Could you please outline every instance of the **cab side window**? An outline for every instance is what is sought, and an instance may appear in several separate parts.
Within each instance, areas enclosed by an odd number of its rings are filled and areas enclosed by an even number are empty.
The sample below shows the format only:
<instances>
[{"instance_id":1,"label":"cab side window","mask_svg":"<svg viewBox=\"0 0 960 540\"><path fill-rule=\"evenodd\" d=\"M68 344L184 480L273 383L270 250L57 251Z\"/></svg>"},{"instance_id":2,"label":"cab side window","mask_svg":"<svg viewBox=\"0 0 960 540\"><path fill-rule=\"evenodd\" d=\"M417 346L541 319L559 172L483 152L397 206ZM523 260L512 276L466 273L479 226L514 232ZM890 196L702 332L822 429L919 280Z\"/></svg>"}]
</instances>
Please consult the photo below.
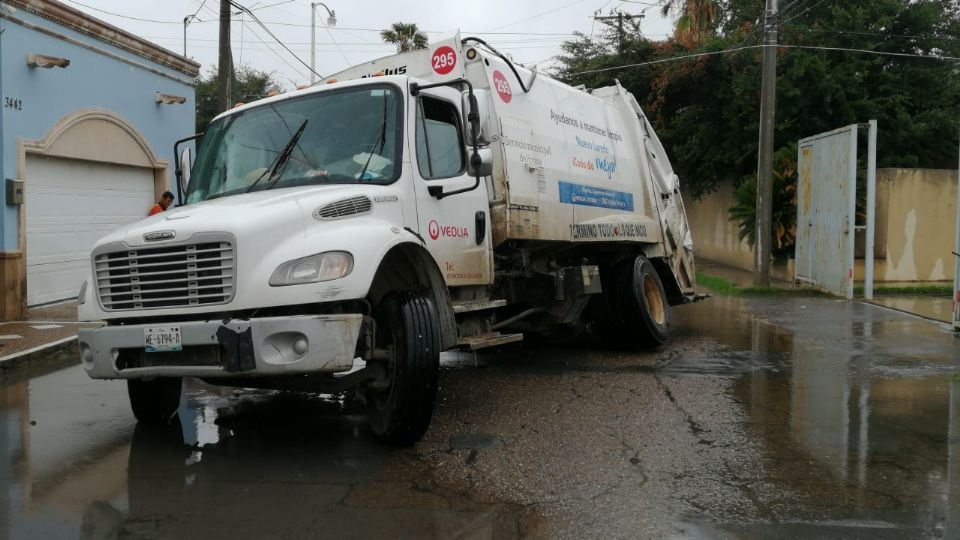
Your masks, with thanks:
<instances>
[{"instance_id":1,"label":"cab side window","mask_svg":"<svg viewBox=\"0 0 960 540\"><path fill-rule=\"evenodd\" d=\"M455 106L445 101L422 95L418 101L416 127L417 162L421 176L426 179L448 178L461 175L465 167L465 152L461 133L459 115Z\"/></svg>"}]
</instances>

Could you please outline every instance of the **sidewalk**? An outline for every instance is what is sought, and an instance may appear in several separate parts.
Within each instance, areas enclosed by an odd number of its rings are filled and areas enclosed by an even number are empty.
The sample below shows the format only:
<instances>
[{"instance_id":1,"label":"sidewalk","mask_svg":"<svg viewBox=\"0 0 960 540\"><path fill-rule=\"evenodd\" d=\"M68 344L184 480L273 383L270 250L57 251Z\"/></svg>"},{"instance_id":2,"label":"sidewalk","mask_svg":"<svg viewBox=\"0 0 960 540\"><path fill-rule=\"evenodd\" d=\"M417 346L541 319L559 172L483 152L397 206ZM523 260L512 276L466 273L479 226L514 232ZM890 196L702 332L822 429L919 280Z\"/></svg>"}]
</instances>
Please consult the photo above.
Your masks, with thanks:
<instances>
[{"instance_id":1,"label":"sidewalk","mask_svg":"<svg viewBox=\"0 0 960 540\"><path fill-rule=\"evenodd\" d=\"M865 300L861 293L857 293L855 300L907 313L937 322L952 323L953 299L949 296L878 294L871 300ZM730 282L738 287L745 288L753 286L753 276L752 272L708 260L699 257L696 261L697 271L709 276L721 278ZM895 289L899 287L909 287L919 285L913 282L899 284L895 282L888 283L877 282L875 288ZM798 286L788 281L780 280L771 277L770 286L774 288L794 288Z\"/></svg>"},{"instance_id":2,"label":"sidewalk","mask_svg":"<svg viewBox=\"0 0 960 540\"><path fill-rule=\"evenodd\" d=\"M696 258L696 271L711 276L721 278L726 280L738 287L744 288L753 286L753 273L749 271L701 258ZM793 288L797 286L794 283L770 277L770 287L779 288Z\"/></svg>"},{"instance_id":3,"label":"sidewalk","mask_svg":"<svg viewBox=\"0 0 960 540\"><path fill-rule=\"evenodd\" d=\"M10 369L32 358L75 347L77 331L80 328L101 326L97 323L81 323L77 321L77 305L75 301L28 309L27 321L0 322L0 372Z\"/></svg>"}]
</instances>

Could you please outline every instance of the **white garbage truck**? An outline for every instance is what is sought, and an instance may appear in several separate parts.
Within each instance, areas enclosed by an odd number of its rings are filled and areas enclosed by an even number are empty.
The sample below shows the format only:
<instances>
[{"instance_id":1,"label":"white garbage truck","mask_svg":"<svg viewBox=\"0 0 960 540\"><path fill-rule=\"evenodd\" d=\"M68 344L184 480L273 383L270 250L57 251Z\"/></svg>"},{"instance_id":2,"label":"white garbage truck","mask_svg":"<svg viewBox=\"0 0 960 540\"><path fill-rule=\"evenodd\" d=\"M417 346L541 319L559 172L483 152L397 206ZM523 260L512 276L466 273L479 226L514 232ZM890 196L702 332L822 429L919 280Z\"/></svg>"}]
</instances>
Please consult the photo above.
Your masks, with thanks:
<instances>
[{"instance_id":1,"label":"white garbage truck","mask_svg":"<svg viewBox=\"0 0 960 540\"><path fill-rule=\"evenodd\" d=\"M83 367L93 379L127 379L132 410L139 422L167 422L177 411L183 377L195 377L212 384L325 393L353 392L368 405L371 430L384 441L404 444L418 440L428 427L437 393L440 351L456 348L478 349L520 341L525 334L585 333L615 347L657 347L669 341L670 307L695 299L693 247L677 178L658 139L635 98L618 84L591 90L575 88L521 66L480 39L455 34L428 47L358 65L307 88L240 105L216 117L205 132L175 145L180 206L117 230L96 243L91 256L91 274L79 293L80 320L106 322L101 328L81 330L78 343ZM195 137L195 160L178 145Z\"/></svg>"}]
</instances>

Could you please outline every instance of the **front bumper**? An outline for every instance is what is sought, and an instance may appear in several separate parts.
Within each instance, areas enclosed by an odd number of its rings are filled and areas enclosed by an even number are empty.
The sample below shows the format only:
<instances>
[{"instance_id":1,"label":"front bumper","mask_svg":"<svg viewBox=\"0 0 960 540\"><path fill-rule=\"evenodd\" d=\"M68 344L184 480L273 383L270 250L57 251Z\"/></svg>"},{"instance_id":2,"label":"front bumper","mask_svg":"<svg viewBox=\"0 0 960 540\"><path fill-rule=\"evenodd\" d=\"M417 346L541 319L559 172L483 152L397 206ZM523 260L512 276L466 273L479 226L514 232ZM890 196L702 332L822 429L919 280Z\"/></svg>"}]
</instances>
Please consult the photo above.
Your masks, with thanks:
<instances>
[{"instance_id":1,"label":"front bumper","mask_svg":"<svg viewBox=\"0 0 960 540\"><path fill-rule=\"evenodd\" d=\"M359 314L275 317L222 321L218 320L117 326L80 330L78 338L82 363L89 376L96 379L137 378L160 376L183 377L248 377L311 373L332 373L350 370L353 366L354 355L362 318ZM156 326L180 326L183 352L145 353L144 329Z\"/></svg>"}]
</instances>

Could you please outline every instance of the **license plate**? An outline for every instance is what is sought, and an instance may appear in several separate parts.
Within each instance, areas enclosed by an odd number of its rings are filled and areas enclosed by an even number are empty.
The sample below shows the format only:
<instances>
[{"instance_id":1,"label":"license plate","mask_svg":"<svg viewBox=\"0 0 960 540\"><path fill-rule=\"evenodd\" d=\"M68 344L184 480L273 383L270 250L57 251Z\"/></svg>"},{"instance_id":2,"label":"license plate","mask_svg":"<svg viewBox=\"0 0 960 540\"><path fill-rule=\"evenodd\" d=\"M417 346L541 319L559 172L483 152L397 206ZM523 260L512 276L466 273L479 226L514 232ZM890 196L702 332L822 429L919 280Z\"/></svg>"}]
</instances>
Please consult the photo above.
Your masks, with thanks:
<instances>
[{"instance_id":1,"label":"license plate","mask_svg":"<svg viewBox=\"0 0 960 540\"><path fill-rule=\"evenodd\" d=\"M145 352L173 352L182 351L181 330L179 326L169 326L167 327L152 327L144 328Z\"/></svg>"}]
</instances>

